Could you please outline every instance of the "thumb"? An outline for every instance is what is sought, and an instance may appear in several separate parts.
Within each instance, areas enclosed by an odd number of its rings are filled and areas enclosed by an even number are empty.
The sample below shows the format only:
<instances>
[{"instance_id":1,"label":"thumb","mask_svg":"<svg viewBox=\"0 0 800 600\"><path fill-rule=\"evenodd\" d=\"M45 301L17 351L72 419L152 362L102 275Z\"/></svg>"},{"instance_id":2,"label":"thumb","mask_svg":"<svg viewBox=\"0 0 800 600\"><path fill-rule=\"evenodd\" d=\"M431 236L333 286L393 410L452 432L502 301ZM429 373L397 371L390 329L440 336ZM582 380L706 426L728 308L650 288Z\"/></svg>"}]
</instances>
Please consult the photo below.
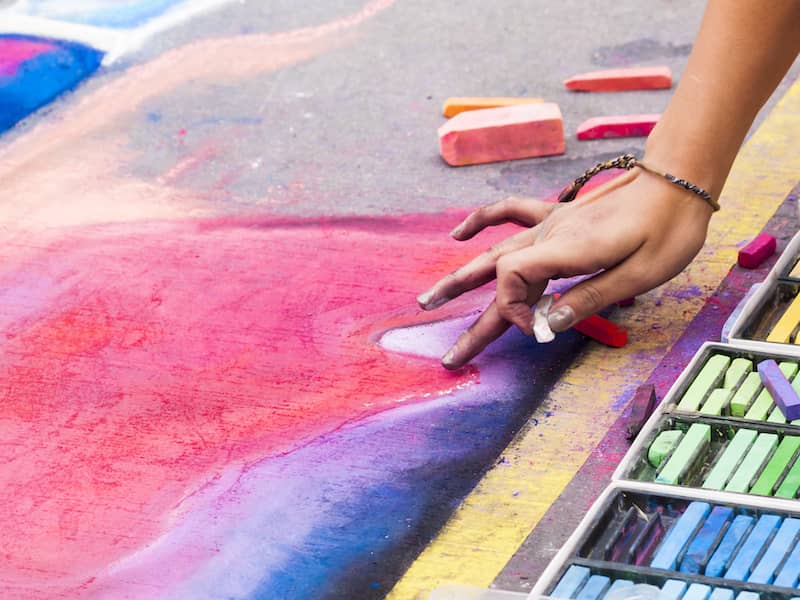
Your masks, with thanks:
<instances>
[{"instance_id":1,"label":"thumb","mask_svg":"<svg viewBox=\"0 0 800 600\"><path fill-rule=\"evenodd\" d=\"M553 305L548 314L548 323L553 332L562 332L570 328L580 321L596 313L612 303L640 294L650 288L644 278L637 276L637 270L629 259L610 270L605 271L578 284L563 294Z\"/></svg>"}]
</instances>

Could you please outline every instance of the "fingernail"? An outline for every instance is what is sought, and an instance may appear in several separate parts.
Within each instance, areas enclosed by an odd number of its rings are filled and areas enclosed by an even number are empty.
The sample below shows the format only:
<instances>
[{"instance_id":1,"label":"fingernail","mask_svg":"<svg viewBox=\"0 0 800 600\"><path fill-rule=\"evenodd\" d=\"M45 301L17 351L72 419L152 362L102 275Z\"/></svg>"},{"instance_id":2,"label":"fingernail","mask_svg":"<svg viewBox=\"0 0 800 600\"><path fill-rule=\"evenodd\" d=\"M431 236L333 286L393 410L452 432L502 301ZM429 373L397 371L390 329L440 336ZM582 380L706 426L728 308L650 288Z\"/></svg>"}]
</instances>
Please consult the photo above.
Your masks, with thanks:
<instances>
[{"instance_id":1,"label":"fingernail","mask_svg":"<svg viewBox=\"0 0 800 600\"><path fill-rule=\"evenodd\" d=\"M425 310L431 310L439 307L448 302L450 298L443 296L433 300L434 294L433 290L430 290L417 297L418 304Z\"/></svg>"},{"instance_id":2,"label":"fingernail","mask_svg":"<svg viewBox=\"0 0 800 600\"><path fill-rule=\"evenodd\" d=\"M444 367L449 369L458 367L456 361L457 354L455 346L446 353L441 362Z\"/></svg>"},{"instance_id":3,"label":"fingernail","mask_svg":"<svg viewBox=\"0 0 800 600\"><path fill-rule=\"evenodd\" d=\"M460 236L463 231L464 227L464 223L461 223L451 230L450 235L452 237L456 237Z\"/></svg>"},{"instance_id":4,"label":"fingernail","mask_svg":"<svg viewBox=\"0 0 800 600\"><path fill-rule=\"evenodd\" d=\"M548 322L552 331L561 332L567 330L572 326L576 318L574 310L568 306L563 306L548 313Z\"/></svg>"}]
</instances>

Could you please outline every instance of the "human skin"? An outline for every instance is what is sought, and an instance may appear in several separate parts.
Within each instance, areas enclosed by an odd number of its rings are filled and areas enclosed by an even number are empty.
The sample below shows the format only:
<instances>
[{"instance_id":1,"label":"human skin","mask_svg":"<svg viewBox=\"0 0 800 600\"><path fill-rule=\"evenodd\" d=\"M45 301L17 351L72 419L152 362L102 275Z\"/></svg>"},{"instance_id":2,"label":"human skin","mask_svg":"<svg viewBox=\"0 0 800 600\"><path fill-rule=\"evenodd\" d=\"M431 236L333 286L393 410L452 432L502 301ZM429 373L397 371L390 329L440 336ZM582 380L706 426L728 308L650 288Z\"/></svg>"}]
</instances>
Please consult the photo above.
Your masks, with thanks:
<instances>
[{"instance_id":1,"label":"human skin","mask_svg":"<svg viewBox=\"0 0 800 600\"><path fill-rule=\"evenodd\" d=\"M704 243L713 209L700 196L637 168L566 204L552 204L525 198L512 198L477 209L450 233L457 240L467 240L487 227L513 221L524 228L434 284L416 299L423 309L430 310L497 278L496 297L475 323L463 333L441 361L449 370L461 367L514 324L526 335L532 335L531 306L539 299L550 279L597 273L564 293L553 305L547 318L553 331L561 332L613 302L644 293L674 277L695 257ZM800 0L779 0L770 4L767 11L759 0L710 0L684 74L668 107L647 141L644 162L701 186L718 199L736 155L753 120L800 52Z\"/></svg>"}]
</instances>

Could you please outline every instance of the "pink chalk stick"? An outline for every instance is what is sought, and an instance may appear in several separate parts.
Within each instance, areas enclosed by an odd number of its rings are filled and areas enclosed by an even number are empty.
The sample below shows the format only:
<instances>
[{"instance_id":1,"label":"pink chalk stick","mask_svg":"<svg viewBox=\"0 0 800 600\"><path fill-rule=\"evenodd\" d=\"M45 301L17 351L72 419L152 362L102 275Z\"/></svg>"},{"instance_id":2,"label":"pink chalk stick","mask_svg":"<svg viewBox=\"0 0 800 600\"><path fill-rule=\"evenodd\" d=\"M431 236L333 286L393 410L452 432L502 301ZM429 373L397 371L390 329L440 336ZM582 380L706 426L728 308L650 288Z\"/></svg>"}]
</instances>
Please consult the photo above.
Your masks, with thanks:
<instances>
[{"instance_id":1,"label":"pink chalk stick","mask_svg":"<svg viewBox=\"0 0 800 600\"><path fill-rule=\"evenodd\" d=\"M669 89L672 84L672 73L668 66L621 69L616 69L579 74L565 80L564 84L567 89L577 91L610 92L617 91L655 89Z\"/></svg>"},{"instance_id":2,"label":"pink chalk stick","mask_svg":"<svg viewBox=\"0 0 800 600\"><path fill-rule=\"evenodd\" d=\"M647 137L658 121L660 114L638 114L640 115L608 116L591 118L582 123L577 130L577 139L582 140L589 140L605 138L630 137Z\"/></svg>"},{"instance_id":3,"label":"pink chalk stick","mask_svg":"<svg viewBox=\"0 0 800 600\"><path fill-rule=\"evenodd\" d=\"M449 165L458 166L560 154L565 152L562 115L556 103L536 103L463 112L452 118L438 130L441 156Z\"/></svg>"},{"instance_id":4,"label":"pink chalk stick","mask_svg":"<svg viewBox=\"0 0 800 600\"><path fill-rule=\"evenodd\" d=\"M764 387L768 390L774 401L788 421L792 421L800 418L800 397L774 360L766 360L758 363L758 371Z\"/></svg>"},{"instance_id":5,"label":"pink chalk stick","mask_svg":"<svg viewBox=\"0 0 800 600\"><path fill-rule=\"evenodd\" d=\"M775 253L777 245L776 240L772 235L765 233L761 233L745 246L739 250L738 257L738 265L744 268L754 269Z\"/></svg>"}]
</instances>

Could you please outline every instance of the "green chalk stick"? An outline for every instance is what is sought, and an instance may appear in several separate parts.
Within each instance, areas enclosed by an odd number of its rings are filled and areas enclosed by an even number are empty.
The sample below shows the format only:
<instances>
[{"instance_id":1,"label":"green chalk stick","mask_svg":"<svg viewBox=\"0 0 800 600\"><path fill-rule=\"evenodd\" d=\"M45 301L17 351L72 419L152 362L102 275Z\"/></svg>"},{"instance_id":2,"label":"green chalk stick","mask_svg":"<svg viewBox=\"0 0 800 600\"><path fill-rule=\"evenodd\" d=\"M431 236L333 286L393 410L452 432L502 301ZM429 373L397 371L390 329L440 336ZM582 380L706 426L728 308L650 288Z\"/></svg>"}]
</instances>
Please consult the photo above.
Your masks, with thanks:
<instances>
[{"instance_id":1,"label":"green chalk stick","mask_svg":"<svg viewBox=\"0 0 800 600\"><path fill-rule=\"evenodd\" d=\"M648 461L653 467L658 468L661 464L665 457L669 455L678 444L680 440L683 436L683 432L679 430L666 430L659 433L648 449Z\"/></svg>"},{"instance_id":2,"label":"green chalk stick","mask_svg":"<svg viewBox=\"0 0 800 600\"><path fill-rule=\"evenodd\" d=\"M753 362L744 358L736 358L731 363L725 373L723 387L730 390L735 390L742 382L749 373L753 371Z\"/></svg>"},{"instance_id":3,"label":"green chalk stick","mask_svg":"<svg viewBox=\"0 0 800 600\"><path fill-rule=\"evenodd\" d=\"M792 499L797 496L797 492L800 487L800 460L798 458L790 468L786 476L779 486L774 496L780 498L788 498Z\"/></svg>"},{"instance_id":4,"label":"green chalk stick","mask_svg":"<svg viewBox=\"0 0 800 600\"><path fill-rule=\"evenodd\" d=\"M763 389L745 415L745 418L760 421L765 421L775 405L772 397L767 389ZM781 362L779 366L784 375L790 380L796 375L799 366L793 362Z\"/></svg>"},{"instance_id":5,"label":"green chalk stick","mask_svg":"<svg viewBox=\"0 0 800 600\"><path fill-rule=\"evenodd\" d=\"M676 485L680 483L685 479L685 475L702 460L710 445L711 433L711 426L696 423L692 424L656 478L656 482L665 483Z\"/></svg>"},{"instance_id":6,"label":"green chalk stick","mask_svg":"<svg viewBox=\"0 0 800 600\"><path fill-rule=\"evenodd\" d=\"M761 389L762 385L760 374L756 372L752 372L747 375L742 383L736 391L730 403L730 412L733 417L743 417L753 400Z\"/></svg>"},{"instance_id":7,"label":"green chalk stick","mask_svg":"<svg viewBox=\"0 0 800 600\"><path fill-rule=\"evenodd\" d=\"M736 433L731 441L730 441L705 480L702 487L707 489L722 490L725 486L758 436L758 431L747 429L740 429Z\"/></svg>"},{"instance_id":8,"label":"green chalk stick","mask_svg":"<svg viewBox=\"0 0 800 600\"><path fill-rule=\"evenodd\" d=\"M733 389L719 388L712 391L705 403L702 406L700 410L700 414L717 415L722 415L727 408L733 394Z\"/></svg>"},{"instance_id":9,"label":"green chalk stick","mask_svg":"<svg viewBox=\"0 0 800 600\"><path fill-rule=\"evenodd\" d=\"M725 487L725 491L744 493L749 491L753 480L761 467L767 462L778 444L778 436L774 434L761 433L758 437Z\"/></svg>"},{"instance_id":10,"label":"green chalk stick","mask_svg":"<svg viewBox=\"0 0 800 600\"><path fill-rule=\"evenodd\" d=\"M697 411L712 390L720 384L731 361L730 357L718 354L710 357L687 389L677 406L678 410L689 411Z\"/></svg>"},{"instance_id":11,"label":"green chalk stick","mask_svg":"<svg viewBox=\"0 0 800 600\"><path fill-rule=\"evenodd\" d=\"M770 496L774 493L776 485L788 468L791 463L793 458L800 447L800 437L792 436L785 436L779 445L777 449L750 491L751 494Z\"/></svg>"},{"instance_id":12,"label":"green chalk stick","mask_svg":"<svg viewBox=\"0 0 800 600\"><path fill-rule=\"evenodd\" d=\"M786 419L778 406L776 406L772 411L767 419L767 422L774 423L786 423Z\"/></svg>"}]
</instances>

